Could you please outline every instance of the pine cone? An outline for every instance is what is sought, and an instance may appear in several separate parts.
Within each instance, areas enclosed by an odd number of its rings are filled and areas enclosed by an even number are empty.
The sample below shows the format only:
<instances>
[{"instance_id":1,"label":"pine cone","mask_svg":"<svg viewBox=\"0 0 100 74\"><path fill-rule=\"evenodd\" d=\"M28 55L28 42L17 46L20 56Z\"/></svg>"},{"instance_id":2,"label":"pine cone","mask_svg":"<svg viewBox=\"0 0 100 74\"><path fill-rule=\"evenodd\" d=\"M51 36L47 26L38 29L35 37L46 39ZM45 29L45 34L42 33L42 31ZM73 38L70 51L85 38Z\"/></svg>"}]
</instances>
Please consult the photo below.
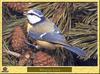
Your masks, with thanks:
<instances>
[{"instance_id":1,"label":"pine cone","mask_svg":"<svg viewBox=\"0 0 100 74\"><path fill-rule=\"evenodd\" d=\"M28 63L28 62L32 55L32 51L30 50L26 51L24 54L23 53L19 59L18 65L22 66Z\"/></svg>"},{"instance_id":2,"label":"pine cone","mask_svg":"<svg viewBox=\"0 0 100 74\"><path fill-rule=\"evenodd\" d=\"M33 65L36 66L58 66L58 65L55 60L54 57L52 57L46 53L41 51L37 52L33 61Z\"/></svg>"},{"instance_id":3,"label":"pine cone","mask_svg":"<svg viewBox=\"0 0 100 74\"><path fill-rule=\"evenodd\" d=\"M27 41L27 40L21 28L22 27L16 26L14 29L12 36L12 43L11 41L13 49L13 50L17 52L23 51L21 50L27 47L26 43L25 45L25 41Z\"/></svg>"},{"instance_id":4,"label":"pine cone","mask_svg":"<svg viewBox=\"0 0 100 74\"><path fill-rule=\"evenodd\" d=\"M13 2L15 3L5 3L8 7L15 11L22 13L27 9L29 8L27 7L29 7L33 4L31 3L19 3Z\"/></svg>"}]
</instances>

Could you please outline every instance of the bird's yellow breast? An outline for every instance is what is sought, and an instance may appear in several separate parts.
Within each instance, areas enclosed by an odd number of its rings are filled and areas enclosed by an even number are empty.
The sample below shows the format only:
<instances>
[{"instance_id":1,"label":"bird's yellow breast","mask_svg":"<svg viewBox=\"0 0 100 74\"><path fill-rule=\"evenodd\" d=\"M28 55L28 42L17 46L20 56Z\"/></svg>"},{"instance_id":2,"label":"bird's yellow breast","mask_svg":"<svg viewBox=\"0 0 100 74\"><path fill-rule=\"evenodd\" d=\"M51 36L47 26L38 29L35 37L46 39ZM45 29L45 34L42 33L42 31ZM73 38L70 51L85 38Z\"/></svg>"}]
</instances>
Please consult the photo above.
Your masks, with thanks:
<instances>
[{"instance_id":1,"label":"bird's yellow breast","mask_svg":"<svg viewBox=\"0 0 100 74\"><path fill-rule=\"evenodd\" d=\"M27 32L31 31L29 30L32 29L32 26L29 22L27 25Z\"/></svg>"},{"instance_id":2,"label":"bird's yellow breast","mask_svg":"<svg viewBox=\"0 0 100 74\"><path fill-rule=\"evenodd\" d=\"M54 44L50 43L51 42L37 40L36 42L37 44L38 45L43 48L50 49L55 49L56 47Z\"/></svg>"},{"instance_id":3,"label":"bird's yellow breast","mask_svg":"<svg viewBox=\"0 0 100 74\"><path fill-rule=\"evenodd\" d=\"M46 33L51 32L54 28L54 23L50 22L52 21L47 20L45 21L41 23L40 23L33 25L35 24L31 25L29 22L27 25L27 32L32 31L30 32L41 33Z\"/></svg>"}]
</instances>

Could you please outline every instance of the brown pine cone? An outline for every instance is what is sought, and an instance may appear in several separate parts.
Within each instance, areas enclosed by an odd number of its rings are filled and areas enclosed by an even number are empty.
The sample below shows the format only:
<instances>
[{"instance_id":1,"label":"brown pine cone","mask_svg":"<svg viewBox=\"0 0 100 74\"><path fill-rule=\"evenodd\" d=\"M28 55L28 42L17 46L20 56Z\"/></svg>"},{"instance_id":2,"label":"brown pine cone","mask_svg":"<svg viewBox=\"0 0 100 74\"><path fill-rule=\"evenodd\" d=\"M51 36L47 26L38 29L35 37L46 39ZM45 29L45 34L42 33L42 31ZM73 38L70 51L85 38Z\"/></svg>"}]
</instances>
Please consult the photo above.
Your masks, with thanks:
<instances>
[{"instance_id":1,"label":"brown pine cone","mask_svg":"<svg viewBox=\"0 0 100 74\"><path fill-rule=\"evenodd\" d=\"M12 42L11 40L12 46L14 51L18 52L23 51L21 50L27 47L26 43L25 45L25 41L27 41L27 40L21 28L22 27L16 26L14 29L12 36Z\"/></svg>"},{"instance_id":2,"label":"brown pine cone","mask_svg":"<svg viewBox=\"0 0 100 74\"><path fill-rule=\"evenodd\" d=\"M33 60L33 65L36 66L58 66L57 62L55 61L54 57L52 57L46 53L41 51L40 51L38 52L37 52L34 59Z\"/></svg>"},{"instance_id":3,"label":"brown pine cone","mask_svg":"<svg viewBox=\"0 0 100 74\"><path fill-rule=\"evenodd\" d=\"M19 59L18 65L23 66L27 64L32 55L32 51L30 50L26 51L24 54L23 53Z\"/></svg>"},{"instance_id":4,"label":"brown pine cone","mask_svg":"<svg viewBox=\"0 0 100 74\"><path fill-rule=\"evenodd\" d=\"M27 7L29 7L33 4L31 3L22 3L15 2L11 3L5 3L8 7L15 11L22 13L27 9L29 8Z\"/></svg>"}]
</instances>

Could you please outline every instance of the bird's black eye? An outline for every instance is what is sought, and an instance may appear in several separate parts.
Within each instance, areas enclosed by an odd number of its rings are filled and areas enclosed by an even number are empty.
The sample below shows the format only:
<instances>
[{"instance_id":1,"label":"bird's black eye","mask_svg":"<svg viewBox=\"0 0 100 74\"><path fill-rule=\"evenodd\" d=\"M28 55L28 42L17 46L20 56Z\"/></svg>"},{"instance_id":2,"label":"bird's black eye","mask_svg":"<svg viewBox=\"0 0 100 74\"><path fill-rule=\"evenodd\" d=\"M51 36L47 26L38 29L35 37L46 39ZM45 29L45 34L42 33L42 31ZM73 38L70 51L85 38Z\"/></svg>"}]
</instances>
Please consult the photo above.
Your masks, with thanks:
<instances>
[{"instance_id":1,"label":"bird's black eye","mask_svg":"<svg viewBox=\"0 0 100 74\"><path fill-rule=\"evenodd\" d=\"M27 13L30 15L35 15L32 13Z\"/></svg>"}]
</instances>

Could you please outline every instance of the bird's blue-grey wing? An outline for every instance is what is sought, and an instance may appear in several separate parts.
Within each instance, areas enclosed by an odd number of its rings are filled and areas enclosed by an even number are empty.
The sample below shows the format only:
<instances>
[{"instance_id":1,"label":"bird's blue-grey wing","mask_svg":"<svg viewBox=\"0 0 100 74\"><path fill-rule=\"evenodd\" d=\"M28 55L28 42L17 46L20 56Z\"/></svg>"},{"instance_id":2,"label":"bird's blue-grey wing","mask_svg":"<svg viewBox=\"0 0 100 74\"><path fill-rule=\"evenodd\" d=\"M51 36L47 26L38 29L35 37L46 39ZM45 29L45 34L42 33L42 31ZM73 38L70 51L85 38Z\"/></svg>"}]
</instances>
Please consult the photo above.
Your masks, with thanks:
<instances>
[{"instance_id":1,"label":"bird's blue-grey wing","mask_svg":"<svg viewBox=\"0 0 100 74\"><path fill-rule=\"evenodd\" d=\"M40 38L41 33L36 33L29 31L28 34L32 39L36 40Z\"/></svg>"},{"instance_id":2,"label":"bird's blue-grey wing","mask_svg":"<svg viewBox=\"0 0 100 74\"><path fill-rule=\"evenodd\" d=\"M52 32L48 33L47 33L41 37L41 35L39 39L43 40L54 43L65 44L65 40L66 41L64 36L60 34Z\"/></svg>"},{"instance_id":3,"label":"bird's blue-grey wing","mask_svg":"<svg viewBox=\"0 0 100 74\"><path fill-rule=\"evenodd\" d=\"M49 42L56 43L63 45L64 48L68 49L68 50L73 52L80 56L85 56L85 52L80 48L71 46L71 45L66 44L66 42L64 41L66 41L63 35L62 35L58 33L49 33L45 34L44 36L42 36L41 40L44 40Z\"/></svg>"},{"instance_id":4,"label":"bird's blue-grey wing","mask_svg":"<svg viewBox=\"0 0 100 74\"><path fill-rule=\"evenodd\" d=\"M59 33L55 32L43 33L44 34L34 33L30 31L29 34L29 36L33 39L38 40L47 41L53 43L57 43L63 45L64 48L68 49L68 50L73 52L80 56L85 56L85 52L81 49L77 47L74 47L70 45L66 44L66 42L64 41L66 41L64 36Z\"/></svg>"},{"instance_id":5,"label":"bird's blue-grey wing","mask_svg":"<svg viewBox=\"0 0 100 74\"><path fill-rule=\"evenodd\" d=\"M42 33L44 34L38 33L36 33L29 31L28 35L33 39L36 40L41 40L50 42L55 43L64 44L65 43L65 39L64 36L57 33L52 32L48 33Z\"/></svg>"}]
</instances>

